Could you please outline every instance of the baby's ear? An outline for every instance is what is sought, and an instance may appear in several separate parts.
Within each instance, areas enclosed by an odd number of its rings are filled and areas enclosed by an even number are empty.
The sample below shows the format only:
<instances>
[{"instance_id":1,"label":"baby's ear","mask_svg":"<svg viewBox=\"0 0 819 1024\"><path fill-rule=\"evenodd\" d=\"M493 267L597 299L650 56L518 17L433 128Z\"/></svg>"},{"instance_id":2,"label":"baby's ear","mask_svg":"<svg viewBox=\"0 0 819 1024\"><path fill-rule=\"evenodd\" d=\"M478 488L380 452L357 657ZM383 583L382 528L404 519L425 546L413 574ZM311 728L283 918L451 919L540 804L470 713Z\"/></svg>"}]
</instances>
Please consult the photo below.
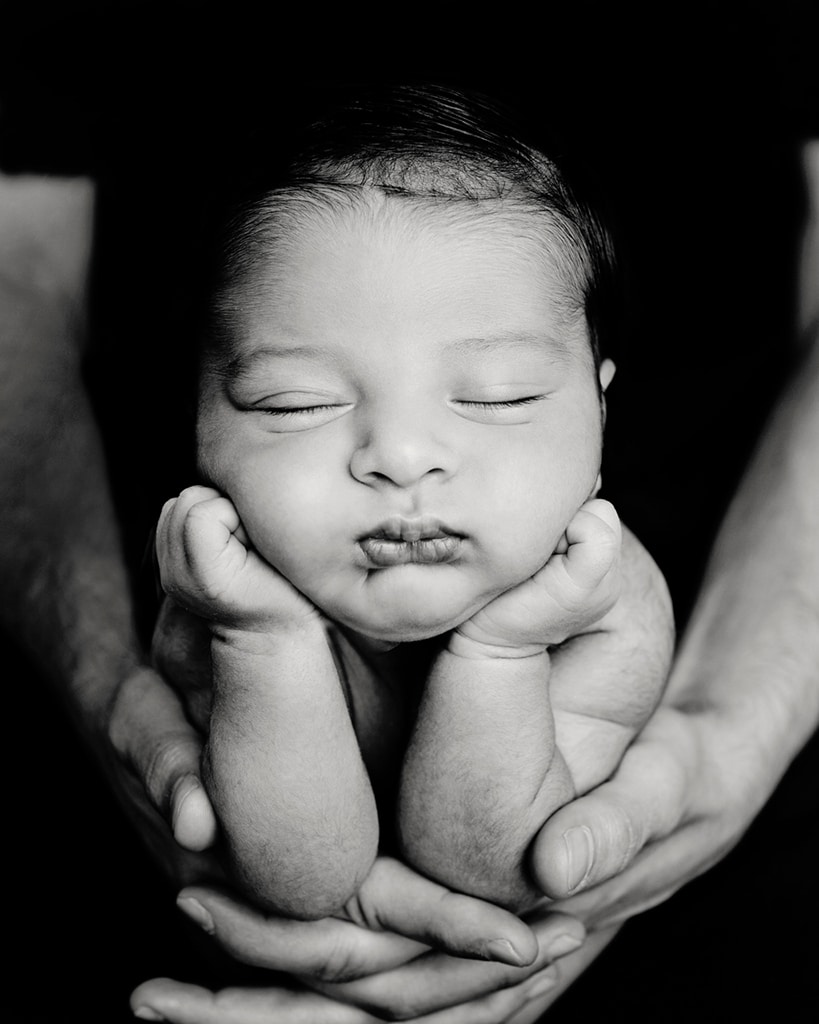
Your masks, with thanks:
<instances>
[{"instance_id":1,"label":"baby's ear","mask_svg":"<svg viewBox=\"0 0 819 1024\"><path fill-rule=\"evenodd\" d=\"M602 415L602 424L605 429L607 411L605 393L615 375L616 367L613 361L607 358L602 361L598 372L598 376L600 387L600 400Z\"/></svg>"},{"instance_id":2,"label":"baby's ear","mask_svg":"<svg viewBox=\"0 0 819 1024\"><path fill-rule=\"evenodd\" d=\"M615 375L616 367L613 361L607 358L603 360L599 369L599 379L602 392L605 393Z\"/></svg>"}]
</instances>

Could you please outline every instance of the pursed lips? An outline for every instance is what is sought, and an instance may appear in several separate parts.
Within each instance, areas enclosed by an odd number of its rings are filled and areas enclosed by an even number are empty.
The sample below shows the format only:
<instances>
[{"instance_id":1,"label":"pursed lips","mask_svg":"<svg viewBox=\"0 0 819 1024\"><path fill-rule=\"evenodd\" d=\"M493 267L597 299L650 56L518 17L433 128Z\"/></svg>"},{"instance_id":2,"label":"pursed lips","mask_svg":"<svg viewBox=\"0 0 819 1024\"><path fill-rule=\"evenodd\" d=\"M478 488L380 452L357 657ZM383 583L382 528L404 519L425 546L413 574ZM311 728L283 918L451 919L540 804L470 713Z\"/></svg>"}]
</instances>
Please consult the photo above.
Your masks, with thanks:
<instances>
[{"instance_id":1,"label":"pursed lips","mask_svg":"<svg viewBox=\"0 0 819 1024\"><path fill-rule=\"evenodd\" d=\"M435 517L427 516L412 518L393 516L370 533L359 538L359 544L371 565L378 568L409 564L435 565L451 562L459 556L464 536L450 529Z\"/></svg>"}]
</instances>

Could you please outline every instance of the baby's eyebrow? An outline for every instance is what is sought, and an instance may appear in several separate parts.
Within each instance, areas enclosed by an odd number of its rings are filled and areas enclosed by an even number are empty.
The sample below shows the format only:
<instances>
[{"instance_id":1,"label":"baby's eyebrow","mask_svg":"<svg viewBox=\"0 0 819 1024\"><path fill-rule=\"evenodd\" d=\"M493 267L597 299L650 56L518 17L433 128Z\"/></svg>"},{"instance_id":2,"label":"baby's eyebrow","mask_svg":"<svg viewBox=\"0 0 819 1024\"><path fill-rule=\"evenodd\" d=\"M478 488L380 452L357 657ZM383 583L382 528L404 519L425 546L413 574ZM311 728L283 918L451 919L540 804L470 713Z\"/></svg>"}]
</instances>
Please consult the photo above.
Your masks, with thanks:
<instances>
[{"instance_id":1,"label":"baby's eyebrow","mask_svg":"<svg viewBox=\"0 0 819 1024\"><path fill-rule=\"evenodd\" d=\"M567 342L550 334L504 331L490 334L457 339L450 344L449 349L456 356L465 356L506 352L512 349L542 353L545 349L558 360L569 360L571 353L571 347Z\"/></svg>"},{"instance_id":2,"label":"baby's eyebrow","mask_svg":"<svg viewBox=\"0 0 819 1024\"><path fill-rule=\"evenodd\" d=\"M456 338L446 344L445 350L449 356L459 360L466 360L484 355L497 355L507 353L511 350L536 353L542 355L546 351L554 363L566 363L571 360L572 348L568 342L545 332L499 331L499 332ZM229 359L217 371L223 380L230 383L249 377L271 363L294 359L318 362L325 364L329 361L338 362L338 356L330 350L317 345L293 343L283 343L256 348L250 352L239 352Z\"/></svg>"},{"instance_id":3,"label":"baby's eyebrow","mask_svg":"<svg viewBox=\"0 0 819 1024\"><path fill-rule=\"evenodd\" d=\"M328 352L316 346L300 344L261 347L250 352L241 352L227 361L222 370L222 374L227 380L232 381L252 374L258 367L270 362L285 359L327 360Z\"/></svg>"}]
</instances>

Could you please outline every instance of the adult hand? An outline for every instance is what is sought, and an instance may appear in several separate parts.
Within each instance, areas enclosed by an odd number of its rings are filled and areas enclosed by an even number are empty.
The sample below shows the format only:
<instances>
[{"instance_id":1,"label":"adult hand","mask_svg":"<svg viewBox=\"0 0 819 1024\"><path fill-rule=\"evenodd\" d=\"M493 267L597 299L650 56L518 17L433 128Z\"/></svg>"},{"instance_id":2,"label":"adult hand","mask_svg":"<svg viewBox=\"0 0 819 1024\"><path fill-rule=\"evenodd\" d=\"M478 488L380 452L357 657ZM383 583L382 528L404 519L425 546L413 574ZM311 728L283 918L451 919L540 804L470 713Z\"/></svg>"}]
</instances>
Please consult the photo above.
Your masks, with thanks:
<instances>
[{"instance_id":1,"label":"adult hand","mask_svg":"<svg viewBox=\"0 0 819 1024\"><path fill-rule=\"evenodd\" d=\"M237 900L229 891L211 886L184 890L179 897L179 907L212 934L216 943L236 961L287 974L289 978L273 977L271 987L234 989L219 993L162 978L147 982L135 991L131 1005L161 1012L167 1020L194 1021L320 1020L371 1020L373 1011L390 1018L419 1015L464 1002L470 1005L451 1021L503 1020L528 998L538 975L552 958L582 942L583 926L560 915L545 916L531 930L512 914L482 901L451 893L390 858L380 857L347 912L350 920L296 921L265 915ZM154 659L163 676L173 680L189 717L205 732L209 710L208 631L201 621L171 601L164 602L154 636ZM199 739L196 733L189 735L191 754L195 756ZM413 1009L420 993L424 995L421 1009ZM494 964L466 958L494 959Z\"/></svg>"},{"instance_id":2,"label":"adult hand","mask_svg":"<svg viewBox=\"0 0 819 1024\"><path fill-rule=\"evenodd\" d=\"M280 980L262 990L232 989L217 993L166 979L154 979L135 990L131 1005L147 1007L173 1021L194 1022L320 1021L369 1021L373 1019L415 1019L442 1012L441 1024L483 1020L504 1022L541 992L579 973L611 936L601 931L583 950L549 967L551 961L577 947L583 935L576 922L545 907L530 920L538 945L527 953L519 937L514 941L528 966L516 967L467 960L488 937L514 937L508 929L521 924L487 903L452 895L394 861L379 859L358 900L369 911L352 913L357 925L342 921L296 922L260 915L214 888L199 888L181 893L179 906L194 914L233 959L299 977L313 992L292 989L292 981ZM206 726L208 703L201 667L202 628L196 619L168 601L160 618L154 652L164 675L178 683L192 717ZM657 579L656 567L633 537L627 533L627 587L630 597L648 605L647 632L666 630L666 596ZM579 736L568 748L570 760L579 764L575 774L590 786L594 772L587 762L591 752ZM327 1000L348 1004L342 1009ZM646 671L659 671L653 662ZM665 673L666 659L658 659Z\"/></svg>"},{"instance_id":3,"label":"adult hand","mask_svg":"<svg viewBox=\"0 0 819 1024\"><path fill-rule=\"evenodd\" d=\"M612 779L557 812L542 828L533 848L540 879L561 910L580 916L589 928L609 927L667 899L679 888L721 859L738 841L766 799L769 791L764 760L749 740L746 720L732 720L720 709L676 707L670 703L659 708L626 753Z\"/></svg>"},{"instance_id":4,"label":"adult hand","mask_svg":"<svg viewBox=\"0 0 819 1024\"><path fill-rule=\"evenodd\" d=\"M660 902L721 859L739 841L819 722L819 690L817 686L819 593L819 550L816 509L819 498L816 439L819 434L819 332L815 331L800 372L783 395L718 536L702 590L680 647L664 701L627 751L614 777L555 814L545 825L533 846L543 885L562 911L579 915L590 929L610 926Z\"/></svg>"},{"instance_id":5,"label":"adult hand","mask_svg":"<svg viewBox=\"0 0 819 1024\"><path fill-rule=\"evenodd\" d=\"M188 855L210 845L216 825L198 781L199 741L174 694L142 660L116 510L108 483L105 451L85 380L87 301L94 234L95 185L88 179L0 173L0 523L0 620L55 691L131 814L147 825L151 845L179 880L197 875L197 857ZM172 824L178 843L174 843L164 818Z\"/></svg>"},{"instance_id":6,"label":"adult hand","mask_svg":"<svg viewBox=\"0 0 819 1024\"><path fill-rule=\"evenodd\" d=\"M181 892L180 903L236 960L299 977L308 988L295 989L286 980L260 989L230 989L218 992L159 978L141 985L132 995L132 1008L148 1020L151 1013L182 1024L250 1024L299 1022L353 1024L378 1020L413 1019L438 1024L499 1024L556 982L552 961L582 944L584 932L576 920L544 909L530 919L531 930L508 912L473 898L451 893L391 858L379 858L350 910L351 920L295 921L261 915L214 888L196 887ZM511 966L510 941L524 966ZM497 956L495 963L464 958ZM430 945L450 950L455 956L428 949Z\"/></svg>"},{"instance_id":7,"label":"adult hand","mask_svg":"<svg viewBox=\"0 0 819 1024\"><path fill-rule=\"evenodd\" d=\"M613 779L562 809L546 823L535 844L541 878L552 876L551 892L559 898L552 908L578 916L590 932L584 947L561 961L558 980L540 1005L544 1011L598 955L597 936L613 936L624 921L660 903L722 859L743 836L779 778L780 768L766 757L756 741L757 733L744 708L733 720L723 709L661 706L628 751ZM536 1017L513 1017L509 1024L527 1024Z\"/></svg>"},{"instance_id":8,"label":"adult hand","mask_svg":"<svg viewBox=\"0 0 819 1024\"><path fill-rule=\"evenodd\" d=\"M138 666L129 673L117 688L110 707L107 723L108 747L102 755L107 773L128 814L140 824L139 831L155 857L179 884L203 878L213 878L219 871L215 857L202 854L215 842L217 827L211 806L200 780L199 763L203 737L191 724L179 699L155 670L147 666Z\"/></svg>"}]
</instances>

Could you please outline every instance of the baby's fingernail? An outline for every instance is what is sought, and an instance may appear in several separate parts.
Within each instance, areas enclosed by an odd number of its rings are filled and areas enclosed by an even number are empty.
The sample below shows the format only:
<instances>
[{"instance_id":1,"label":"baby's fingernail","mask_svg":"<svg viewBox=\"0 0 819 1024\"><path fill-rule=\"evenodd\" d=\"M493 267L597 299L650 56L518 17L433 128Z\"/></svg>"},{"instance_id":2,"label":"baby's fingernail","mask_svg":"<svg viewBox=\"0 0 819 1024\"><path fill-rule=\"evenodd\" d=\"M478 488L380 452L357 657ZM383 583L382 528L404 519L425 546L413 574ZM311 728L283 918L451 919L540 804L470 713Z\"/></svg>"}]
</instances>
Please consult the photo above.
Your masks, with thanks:
<instances>
[{"instance_id":1,"label":"baby's fingernail","mask_svg":"<svg viewBox=\"0 0 819 1024\"><path fill-rule=\"evenodd\" d=\"M583 940L573 935L567 933L557 937L548 947L548 954L551 958L556 959L561 957L578 948L582 945Z\"/></svg>"},{"instance_id":2,"label":"baby's fingernail","mask_svg":"<svg viewBox=\"0 0 819 1024\"><path fill-rule=\"evenodd\" d=\"M177 899L177 906L182 911L193 921L208 933L212 935L215 931L215 925L212 917L202 904L190 897L181 897Z\"/></svg>"},{"instance_id":3,"label":"baby's fingernail","mask_svg":"<svg viewBox=\"0 0 819 1024\"><path fill-rule=\"evenodd\" d=\"M497 961L513 966L521 967L525 965L525 962L515 948L508 940L502 939L494 939L488 941L485 946L485 950L488 958Z\"/></svg>"},{"instance_id":4,"label":"baby's fingernail","mask_svg":"<svg viewBox=\"0 0 819 1024\"><path fill-rule=\"evenodd\" d=\"M586 826L578 826L570 829L563 834L563 841L566 849L567 859L566 886L568 895L573 893L584 886L591 873L594 857L594 842L591 830Z\"/></svg>"},{"instance_id":5,"label":"baby's fingernail","mask_svg":"<svg viewBox=\"0 0 819 1024\"><path fill-rule=\"evenodd\" d=\"M153 1021L164 1021L166 1018L157 1011L150 1007L146 1006L140 1006L133 1011L134 1016L144 1020Z\"/></svg>"}]
</instances>

